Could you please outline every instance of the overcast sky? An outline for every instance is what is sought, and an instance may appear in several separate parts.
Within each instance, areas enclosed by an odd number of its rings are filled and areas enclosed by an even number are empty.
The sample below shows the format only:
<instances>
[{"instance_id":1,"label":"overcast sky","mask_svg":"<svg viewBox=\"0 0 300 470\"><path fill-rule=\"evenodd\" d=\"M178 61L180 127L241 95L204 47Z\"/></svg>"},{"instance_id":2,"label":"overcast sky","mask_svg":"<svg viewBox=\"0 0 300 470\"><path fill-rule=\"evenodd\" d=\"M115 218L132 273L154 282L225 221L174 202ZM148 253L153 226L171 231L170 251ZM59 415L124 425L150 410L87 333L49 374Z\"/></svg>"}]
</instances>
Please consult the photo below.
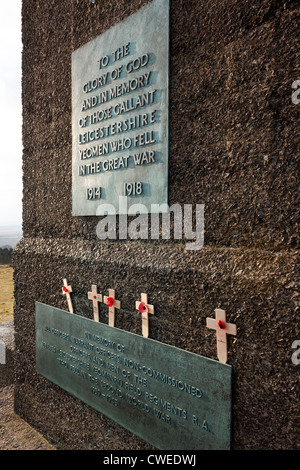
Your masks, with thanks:
<instances>
[{"instance_id":1,"label":"overcast sky","mask_svg":"<svg viewBox=\"0 0 300 470\"><path fill-rule=\"evenodd\" d=\"M13 224L17 223L21 224L22 218L22 148L21 125L22 121L21 98L21 53L22 49L21 40L21 0L0 0L0 110L0 186L0 226Z\"/></svg>"}]
</instances>

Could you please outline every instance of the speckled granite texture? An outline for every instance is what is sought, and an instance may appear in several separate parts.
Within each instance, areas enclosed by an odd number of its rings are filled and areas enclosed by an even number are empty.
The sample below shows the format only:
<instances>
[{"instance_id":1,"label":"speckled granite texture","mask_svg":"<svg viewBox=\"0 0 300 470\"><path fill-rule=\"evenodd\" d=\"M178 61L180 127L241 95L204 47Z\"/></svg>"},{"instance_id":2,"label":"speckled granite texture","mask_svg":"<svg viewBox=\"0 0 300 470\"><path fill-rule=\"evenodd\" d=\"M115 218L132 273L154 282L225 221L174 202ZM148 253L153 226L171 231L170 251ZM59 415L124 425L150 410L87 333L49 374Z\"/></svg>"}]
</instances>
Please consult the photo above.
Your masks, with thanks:
<instances>
[{"instance_id":1,"label":"speckled granite texture","mask_svg":"<svg viewBox=\"0 0 300 470\"><path fill-rule=\"evenodd\" d=\"M205 204L205 247L201 250L187 253L183 243L172 241L156 242L146 241L100 242L96 237L97 217L72 217L71 182L72 137L71 132L71 52L146 4L146 0L98 0L94 5L88 0L35 1L23 0L23 160L24 178L23 223L24 237L14 252L15 283L16 411L40 432L64 449L150 449L149 445L41 377L35 372L35 335L34 302L38 301L66 309L65 299L61 294L62 279L66 277L72 284L75 311L92 318L92 309L86 295L93 282L103 291L113 287L122 302L121 315L117 316L117 327L140 334L140 320L132 305L143 290L157 309L150 325L151 338L216 359L215 333L205 327L205 320L218 307L226 309L228 321L236 323L238 335L228 339L228 362L234 369L232 441L232 449L297 449L297 416L299 405L299 367L292 363L292 344L299 336L299 135L297 131L300 108L291 101L293 80L300 79L299 62L299 7L297 1L239 0L207 2L200 0L171 0L169 204Z\"/></svg>"}]
</instances>

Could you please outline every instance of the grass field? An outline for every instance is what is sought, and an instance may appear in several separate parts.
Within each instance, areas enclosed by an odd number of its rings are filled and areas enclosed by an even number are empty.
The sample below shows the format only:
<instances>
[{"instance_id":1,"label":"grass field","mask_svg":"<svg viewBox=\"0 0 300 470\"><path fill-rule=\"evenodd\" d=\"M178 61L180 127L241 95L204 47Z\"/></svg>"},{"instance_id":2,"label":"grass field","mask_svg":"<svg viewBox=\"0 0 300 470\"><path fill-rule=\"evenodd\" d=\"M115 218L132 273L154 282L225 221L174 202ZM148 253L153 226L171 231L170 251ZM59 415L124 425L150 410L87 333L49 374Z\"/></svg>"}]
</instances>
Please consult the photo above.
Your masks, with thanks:
<instances>
[{"instance_id":1,"label":"grass field","mask_svg":"<svg viewBox=\"0 0 300 470\"><path fill-rule=\"evenodd\" d=\"M14 303L13 288L13 270L10 266L4 265L0 265L0 322L13 321L13 307Z\"/></svg>"}]
</instances>

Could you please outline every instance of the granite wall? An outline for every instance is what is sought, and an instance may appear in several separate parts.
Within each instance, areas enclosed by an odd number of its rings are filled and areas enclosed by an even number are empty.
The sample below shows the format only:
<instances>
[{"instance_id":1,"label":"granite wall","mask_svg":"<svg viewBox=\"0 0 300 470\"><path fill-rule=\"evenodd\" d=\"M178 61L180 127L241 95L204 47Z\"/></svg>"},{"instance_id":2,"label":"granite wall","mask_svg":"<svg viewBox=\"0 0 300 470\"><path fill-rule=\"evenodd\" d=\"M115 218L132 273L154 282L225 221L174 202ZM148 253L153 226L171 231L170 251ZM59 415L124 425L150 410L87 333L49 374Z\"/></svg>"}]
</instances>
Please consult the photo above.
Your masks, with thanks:
<instances>
[{"instance_id":1,"label":"granite wall","mask_svg":"<svg viewBox=\"0 0 300 470\"><path fill-rule=\"evenodd\" d=\"M66 302L61 293L62 279L66 277L73 285L74 310L92 319L92 308L86 294L94 282L104 292L113 287L122 302L121 315L117 316L117 327L141 334L141 322L133 307L141 292L147 292L157 311L151 321L151 338L216 359L216 341L214 332L206 328L206 316L213 316L217 306L226 310L227 320L237 325L238 336L228 338L228 362L234 370L232 441L232 449L293 449L297 447L296 422L298 404L299 370L292 360L292 344L299 336L299 300L297 288L299 284L299 135L297 131L300 107L292 102L292 83L300 77L298 32L300 8L297 1L260 0L218 0L214 2L175 0L171 1L169 204L205 204L205 246L199 251L186 251L184 241L99 241L96 235L97 217L72 217L71 53L146 4L147 0L97 0L94 5L88 0L23 0L23 238L14 251L15 283L16 378L15 409L29 423L63 449L150 449L149 445L37 374L35 368L35 301L66 309Z\"/></svg>"}]
</instances>

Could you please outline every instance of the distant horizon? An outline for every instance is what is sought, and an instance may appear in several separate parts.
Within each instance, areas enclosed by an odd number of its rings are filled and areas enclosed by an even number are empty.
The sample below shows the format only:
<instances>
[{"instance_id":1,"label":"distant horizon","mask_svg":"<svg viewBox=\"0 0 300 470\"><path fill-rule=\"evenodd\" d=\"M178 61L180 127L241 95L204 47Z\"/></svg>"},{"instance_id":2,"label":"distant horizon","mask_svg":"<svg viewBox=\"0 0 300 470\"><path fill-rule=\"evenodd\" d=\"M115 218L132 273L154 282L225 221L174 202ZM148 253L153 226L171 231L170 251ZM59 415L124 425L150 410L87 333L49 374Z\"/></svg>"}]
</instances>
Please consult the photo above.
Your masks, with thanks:
<instances>
[{"instance_id":1,"label":"distant horizon","mask_svg":"<svg viewBox=\"0 0 300 470\"><path fill-rule=\"evenodd\" d=\"M8 246L14 249L17 243L19 242L23 235L22 226L22 224L18 223L12 223L9 225L4 225L6 226L0 224L0 248L4 248Z\"/></svg>"},{"instance_id":2,"label":"distant horizon","mask_svg":"<svg viewBox=\"0 0 300 470\"><path fill-rule=\"evenodd\" d=\"M13 228L17 227L22 229L22 221L18 222L3 222L5 223L0 222L0 228L10 228L15 227Z\"/></svg>"}]
</instances>

